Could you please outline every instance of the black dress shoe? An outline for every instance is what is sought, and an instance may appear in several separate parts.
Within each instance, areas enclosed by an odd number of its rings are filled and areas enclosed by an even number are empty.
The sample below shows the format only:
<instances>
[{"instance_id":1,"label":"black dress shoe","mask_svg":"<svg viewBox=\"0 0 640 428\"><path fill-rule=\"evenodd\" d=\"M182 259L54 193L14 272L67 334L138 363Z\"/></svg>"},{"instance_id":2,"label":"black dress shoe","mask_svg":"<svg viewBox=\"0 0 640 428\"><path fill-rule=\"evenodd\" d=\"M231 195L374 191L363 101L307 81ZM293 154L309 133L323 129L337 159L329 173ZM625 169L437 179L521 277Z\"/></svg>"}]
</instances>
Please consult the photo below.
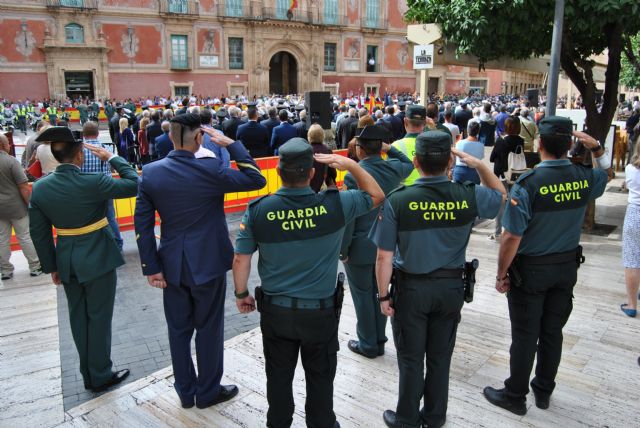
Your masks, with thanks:
<instances>
[{"instance_id":1,"label":"black dress shoe","mask_svg":"<svg viewBox=\"0 0 640 428\"><path fill-rule=\"evenodd\" d=\"M397 416L395 412L391 410L385 410L383 414L383 419L386 425L391 428L419 428L423 425L421 424L414 426L402 423L397 421Z\"/></svg>"},{"instance_id":2,"label":"black dress shoe","mask_svg":"<svg viewBox=\"0 0 640 428\"><path fill-rule=\"evenodd\" d=\"M192 398L189 400L183 400L182 398L180 399L181 403L181 407L185 409L189 409L193 407L194 407L195 403L193 398Z\"/></svg>"},{"instance_id":3,"label":"black dress shoe","mask_svg":"<svg viewBox=\"0 0 640 428\"><path fill-rule=\"evenodd\" d=\"M533 389L534 394L536 407L545 410L549 408L550 401L550 397L547 395L542 393L538 393L534 390Z\"/></svg>"},{"instance_id":4,"label":"black dress shoe","mask_svg":"<svg viewBox=\"0 0 640 428\"><path fill-rule=\"evenodd\" d=\"M491 387L485 387L483 394L488 401L493 404L520 416L524 416L527 412L526 403L526 399L518 399L510 397L505 393L505 389L495 389Z\"/></svg>"},{"instance_id":5,"label":"black dress shoe","mask_svg":"<svg viewBox=\"0 0 640 428\"><path fill-rule=\"evenodd\" d=\"M367 358L372 359L376 358L378 356L377 354L371 355L364 353L361 349L359 345L359 341L355 340L349 340L348 343L348 349L355 353L363 356Z\"/></svg>"},{"instance_id":6,"label":"black dress shoe","mask_svg":"<svg viewBox=\"0 0 640 428\"><path fill-rule=\"evenodd\" d=\"M130 373L129 369L125 369L113 373L111 379L106 383L102 385L93 388L92 391L97 393L105 391L111 387L120 383L128 377Z\"/></svg>"},{"instance_id":7,"label":"black dress shoe","mask_svg":"<svg viewBox=\"0 0 640 428\"><path fill-rule=\"evenodd\" d=\"M237 385L221 385L220 391L216 398L212 401L203 403L197 402L196 405L199 409L203 409L211 406L217 404L227 401L231 399L237 395L239 391Z\"/></svg>"},{"instance_id":8,"label":"black dress shoe","mask_svg":"<svg viewBox=\"0 0 640 428\"><path fill-rule=\"evenodd\" d=\"M439 428L443 426L446 422L446 417L443 419L435 423L430 424L426 421L427 419L425 413L424 406L420 411L421 420L422 420L423 427L430 428Z\"/></svg>"}]
</instances>

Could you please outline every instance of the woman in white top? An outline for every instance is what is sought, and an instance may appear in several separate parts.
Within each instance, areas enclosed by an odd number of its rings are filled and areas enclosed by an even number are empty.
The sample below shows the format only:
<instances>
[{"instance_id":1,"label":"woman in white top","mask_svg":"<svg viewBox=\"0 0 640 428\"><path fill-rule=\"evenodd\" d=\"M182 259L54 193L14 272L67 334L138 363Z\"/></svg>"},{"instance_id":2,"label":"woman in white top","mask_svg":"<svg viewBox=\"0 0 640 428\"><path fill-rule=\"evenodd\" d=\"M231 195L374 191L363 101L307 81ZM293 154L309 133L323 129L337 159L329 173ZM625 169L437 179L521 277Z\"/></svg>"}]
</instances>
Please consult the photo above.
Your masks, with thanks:
<instances>
[{"instance_id":1,"label":"woman in white top","mask_svg":"<svg viewBox=\"0 0 640 428\"><path fill-rule=\"evenodd\" d=\"M36 159L40 161L43 175L51 174L57 167L60 163L56 160L52 154L51 149L50 143L44 143L39 145L36 152Z\"/></svg>"},{"instance_id":2,"label":"woman in white top","mask_svg":"<svg viewBox=\"0 0 640 428\"><path fill-rule=\"evenodd\" d=\"M623 230L623 264L625 268L625 274L627 297L627 303L621 305L621 310L628 316L635 317L637 312L638 293L640 282L640 145L636 145L634 152L629 164L625 167L625 177L626 185L629 191L628 200L628 204L625 216Z\"/></svg>"}]
</instances>

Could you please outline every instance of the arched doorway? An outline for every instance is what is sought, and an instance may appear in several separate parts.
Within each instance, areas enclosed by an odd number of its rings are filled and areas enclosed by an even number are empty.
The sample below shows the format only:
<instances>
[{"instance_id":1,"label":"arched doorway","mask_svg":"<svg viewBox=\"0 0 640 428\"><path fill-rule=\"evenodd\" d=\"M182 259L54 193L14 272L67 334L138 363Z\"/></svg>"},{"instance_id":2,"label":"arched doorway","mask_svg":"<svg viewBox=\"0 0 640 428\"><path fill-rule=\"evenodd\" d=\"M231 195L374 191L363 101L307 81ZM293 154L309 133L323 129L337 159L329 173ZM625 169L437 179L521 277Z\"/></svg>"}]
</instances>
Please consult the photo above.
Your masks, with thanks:
<instances>
[{"instance_id":1,"label":"arched doorway","mask_svg":"<svg viewBox=\"0 0 640 428\"><path fill-rule=\"evenodd\" d=\"M272 93L284 95L290 94L298 92L297 77L298 72L297 61L293 55L284 51L280 51L273 55L269 64L269 92Z\"/></svg>"}]
</instances>

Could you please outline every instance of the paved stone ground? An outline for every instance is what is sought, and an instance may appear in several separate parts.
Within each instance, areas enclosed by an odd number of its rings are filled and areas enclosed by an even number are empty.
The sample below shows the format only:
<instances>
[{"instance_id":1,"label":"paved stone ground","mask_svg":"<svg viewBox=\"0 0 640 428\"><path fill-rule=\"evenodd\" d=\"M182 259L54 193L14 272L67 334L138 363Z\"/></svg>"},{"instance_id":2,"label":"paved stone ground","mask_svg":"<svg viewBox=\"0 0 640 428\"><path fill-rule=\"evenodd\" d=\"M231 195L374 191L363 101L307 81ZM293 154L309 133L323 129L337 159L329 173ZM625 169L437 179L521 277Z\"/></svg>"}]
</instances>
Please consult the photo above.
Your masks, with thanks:
<instances>
[{"instance_id":1,"label":"paved stone ground","mask_svg":"<svg viewBox=\"0 0 640 428\"><path fill-rule=\"evenodd\" d=\"M125 383L131 382L171 365L166 322L164 316L161 291L148 286L146 279L141 273L138 253L134 238L134 232L123 232L126 265L118 269L118 281L112 328L112 358L115 369L130 368L131 374ZM79 371L78 357L73 341L70 329L67 305L63 287L58 287L58 305L60 348L62 372L62 387L65 411L94 398L98 395L84 389L83 381ZM229 271L225 307L225 319L224 336L225 340L255 328L258 324L258 315L256 311L248 315L238 314L233 293L233 285L231 273ZM232 241L234 241L241 214L228 215L228 221ZM251 291L257 284L257 275L252 275ZM256 271L257 257L254 257L254 271Z\"/></svg>"}]
</instances>

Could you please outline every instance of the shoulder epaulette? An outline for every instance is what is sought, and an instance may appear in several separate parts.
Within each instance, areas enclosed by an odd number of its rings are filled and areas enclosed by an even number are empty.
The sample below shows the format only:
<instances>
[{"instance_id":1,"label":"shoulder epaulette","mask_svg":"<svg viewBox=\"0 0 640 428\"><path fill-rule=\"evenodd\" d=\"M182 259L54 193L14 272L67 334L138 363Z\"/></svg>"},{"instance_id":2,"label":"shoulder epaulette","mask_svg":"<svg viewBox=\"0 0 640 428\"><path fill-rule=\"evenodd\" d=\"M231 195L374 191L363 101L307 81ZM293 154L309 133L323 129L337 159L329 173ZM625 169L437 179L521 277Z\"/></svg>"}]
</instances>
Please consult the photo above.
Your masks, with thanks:
<instances>
[{"instance_id":1,"label":"shoulder epaulette","mask_svg":"<svg viewBox=\"0 0 640 428\"><path fill-rule=\"evenodd\" d=\"M255 205L262 200L269 196L271 196L271 194L266 194L268 195L264 195L253 200L248 203L248 207Z\"/></svg>"},{"instance_id":2,"label":"shoulder epaulette","mask_svg":"<svg viewBox=\"0 0 640 428\"><path fill-rule=\"evenodd\" d=\"M534 168L520 175L516 181L517 184L520 184L521 182L535 173L536 169Z\"/></svg>"}]
</instances>

